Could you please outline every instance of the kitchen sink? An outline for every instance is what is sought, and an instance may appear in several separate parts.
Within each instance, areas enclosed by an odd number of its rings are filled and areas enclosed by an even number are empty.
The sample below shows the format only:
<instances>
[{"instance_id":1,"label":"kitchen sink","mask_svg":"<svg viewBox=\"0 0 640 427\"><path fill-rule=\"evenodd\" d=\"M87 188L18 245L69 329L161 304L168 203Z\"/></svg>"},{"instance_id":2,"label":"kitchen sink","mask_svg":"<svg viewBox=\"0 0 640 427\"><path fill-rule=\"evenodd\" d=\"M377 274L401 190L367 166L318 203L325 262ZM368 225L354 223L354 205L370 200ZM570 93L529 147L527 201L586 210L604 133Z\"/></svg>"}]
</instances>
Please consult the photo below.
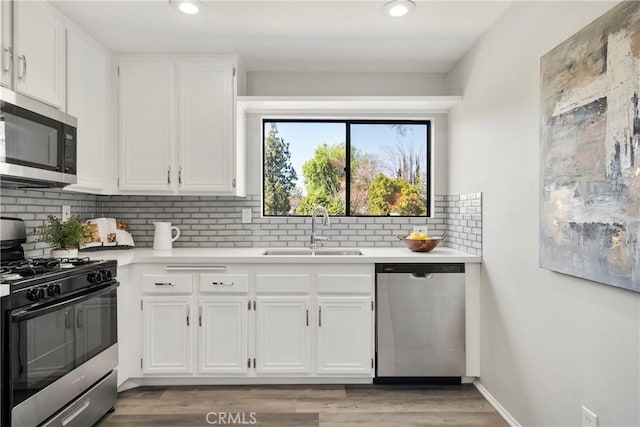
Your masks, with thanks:
<instances>
[{"instance_id":1,"label":"kitchen sink","mask_svg":"<svg viewBox=\"0 0 640 427\"><path fill-rule=\"evenodd\" d=\"M357 249L318 249L314 250L308 249L290 249L269 249L264 251L262 255L277 256L357 256L362 255L361 251Z\"/></svg>"}]
</instances>

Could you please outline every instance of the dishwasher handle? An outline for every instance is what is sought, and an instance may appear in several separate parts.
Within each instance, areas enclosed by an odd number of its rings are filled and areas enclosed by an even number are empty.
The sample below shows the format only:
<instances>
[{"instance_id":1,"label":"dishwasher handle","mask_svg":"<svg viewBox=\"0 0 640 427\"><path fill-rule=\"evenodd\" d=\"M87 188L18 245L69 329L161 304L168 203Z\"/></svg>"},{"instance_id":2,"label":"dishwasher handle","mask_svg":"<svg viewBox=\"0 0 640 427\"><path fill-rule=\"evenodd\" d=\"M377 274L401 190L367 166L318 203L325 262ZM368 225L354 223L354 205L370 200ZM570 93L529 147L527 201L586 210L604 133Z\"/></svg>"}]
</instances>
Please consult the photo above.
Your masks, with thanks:
<instances>
[{"instance_id":1,"label":"dishwasher handle","mask_svg":"<svg viewBox=\"0 0 640 427\"><path fill-rule=\"evenodd\" d=\"M376 273L401 273L420 274L425 275L438 273L439 274L446 274L465 273L465 263L407 263L405 264L376 264L375 269Z\"/></svg>"}]
</instances>

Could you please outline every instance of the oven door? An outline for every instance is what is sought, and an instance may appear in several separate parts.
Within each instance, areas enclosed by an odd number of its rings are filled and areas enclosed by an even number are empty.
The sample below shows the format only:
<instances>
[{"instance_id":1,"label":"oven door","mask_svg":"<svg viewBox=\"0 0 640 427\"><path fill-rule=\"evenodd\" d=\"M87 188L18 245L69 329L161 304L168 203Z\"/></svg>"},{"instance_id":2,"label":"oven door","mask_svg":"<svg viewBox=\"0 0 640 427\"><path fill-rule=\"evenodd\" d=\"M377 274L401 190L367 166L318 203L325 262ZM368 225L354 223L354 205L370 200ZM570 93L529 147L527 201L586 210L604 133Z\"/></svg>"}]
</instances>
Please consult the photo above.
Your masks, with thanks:
<instances>
[{"instance_id":1,"label":"oven door","mask_svg":"<svg viewBox=\"0 0 640 427\"><path fill-rule=\"evenodd\" d=\"M11 346L10 376L12 413L12 425L38 425L107 374L117 365L117 283L115 281L67 299L25 310L14 310L11 314L10 336Z\"/></svg>"}]
</instances>

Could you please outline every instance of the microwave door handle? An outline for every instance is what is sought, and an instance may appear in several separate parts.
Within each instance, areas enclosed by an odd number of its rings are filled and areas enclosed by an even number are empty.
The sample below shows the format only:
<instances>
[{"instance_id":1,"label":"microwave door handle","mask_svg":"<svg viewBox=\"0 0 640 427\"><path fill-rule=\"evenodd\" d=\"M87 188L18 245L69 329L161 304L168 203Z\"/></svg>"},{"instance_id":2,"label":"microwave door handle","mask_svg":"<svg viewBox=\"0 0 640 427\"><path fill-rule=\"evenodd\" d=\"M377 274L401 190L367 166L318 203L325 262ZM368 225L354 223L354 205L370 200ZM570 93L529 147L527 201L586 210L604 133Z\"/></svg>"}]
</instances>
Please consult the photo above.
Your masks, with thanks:
<instances>
[{"instance_id":1,"label":"microwave door handle","mask_svg":"<svg viewBox=\"0 0 640 427\"><path fill-rule=\"evenodd\" d=\"M60 309L66 306L76 304L101 295L117 288L120 283L116 282L104 287L103 287L98 291L91 291L74 298L31 309L27 309L16 313L11 316L13 322L18 322L34 318Z\"/></svg>"}]
</instances>

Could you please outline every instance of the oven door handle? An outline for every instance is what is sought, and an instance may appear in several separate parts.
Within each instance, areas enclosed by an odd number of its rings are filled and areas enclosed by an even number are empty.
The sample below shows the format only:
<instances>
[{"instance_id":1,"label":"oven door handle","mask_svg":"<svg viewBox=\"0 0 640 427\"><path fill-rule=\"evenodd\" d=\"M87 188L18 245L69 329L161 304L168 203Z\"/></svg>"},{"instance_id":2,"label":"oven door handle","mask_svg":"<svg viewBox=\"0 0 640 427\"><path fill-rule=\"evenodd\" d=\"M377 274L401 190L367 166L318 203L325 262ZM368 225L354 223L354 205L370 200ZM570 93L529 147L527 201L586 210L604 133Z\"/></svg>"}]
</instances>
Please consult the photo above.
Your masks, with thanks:
<instances>
[{"instance_id":1,"label":"oven door handle","mask_svg":"<svg viewBox=\"0 0 640 427\"><path fill-rule=\"evenodd\" d=\"M107 285L99 288L94 288L71 299L68 299L47 305L41 306L31 309L26 309L16 313L11 316L13 322L19 322L40 316L60 309L63 307L76 304L83 301L96 297L115 289L119 286L119 282L115 281Z\"/></svg>"}]
</instances>

